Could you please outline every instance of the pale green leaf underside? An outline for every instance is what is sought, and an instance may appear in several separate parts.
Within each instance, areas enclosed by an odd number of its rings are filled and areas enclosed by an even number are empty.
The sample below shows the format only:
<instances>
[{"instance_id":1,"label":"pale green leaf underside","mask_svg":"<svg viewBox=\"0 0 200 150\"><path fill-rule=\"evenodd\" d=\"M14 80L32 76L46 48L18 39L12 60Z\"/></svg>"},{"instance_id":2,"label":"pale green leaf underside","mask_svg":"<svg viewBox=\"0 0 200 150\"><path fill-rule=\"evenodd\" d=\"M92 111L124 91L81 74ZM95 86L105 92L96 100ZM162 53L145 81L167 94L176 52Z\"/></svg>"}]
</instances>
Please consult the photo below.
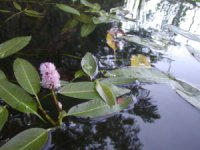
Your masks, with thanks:
<instances>
[{"instance_id":1,"label":"pale green leaf underside","mask_svg":"<svg viewBox=\"0 0 200 150\"><path fill-rule=\"evenodd\" d=\"M8 109L7 111L6 107L4 107L0 106L0 132L1 130L5 124L8 118Z\"/></svg>"}]
</instances>

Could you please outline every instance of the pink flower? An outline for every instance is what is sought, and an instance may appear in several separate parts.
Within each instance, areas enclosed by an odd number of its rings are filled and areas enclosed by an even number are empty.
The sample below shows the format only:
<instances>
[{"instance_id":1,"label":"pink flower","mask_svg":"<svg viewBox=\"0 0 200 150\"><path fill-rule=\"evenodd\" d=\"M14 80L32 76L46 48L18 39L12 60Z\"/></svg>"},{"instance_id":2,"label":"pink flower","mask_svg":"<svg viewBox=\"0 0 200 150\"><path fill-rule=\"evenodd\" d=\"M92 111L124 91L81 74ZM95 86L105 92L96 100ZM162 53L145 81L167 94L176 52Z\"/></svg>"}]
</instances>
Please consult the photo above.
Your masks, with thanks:
<instances>
[{"instance_id":1,"label":"pink flower","mask_svg":"<svg viewBox=\"0 0 200 150\"><path fill-rule=\"evenodd\" d=\"M50 62L46 62L41 64L39 69L42 76L42 87L50 89L56 89L60 87L60 76L54 64Z\"/></svg>"}]
</instances>

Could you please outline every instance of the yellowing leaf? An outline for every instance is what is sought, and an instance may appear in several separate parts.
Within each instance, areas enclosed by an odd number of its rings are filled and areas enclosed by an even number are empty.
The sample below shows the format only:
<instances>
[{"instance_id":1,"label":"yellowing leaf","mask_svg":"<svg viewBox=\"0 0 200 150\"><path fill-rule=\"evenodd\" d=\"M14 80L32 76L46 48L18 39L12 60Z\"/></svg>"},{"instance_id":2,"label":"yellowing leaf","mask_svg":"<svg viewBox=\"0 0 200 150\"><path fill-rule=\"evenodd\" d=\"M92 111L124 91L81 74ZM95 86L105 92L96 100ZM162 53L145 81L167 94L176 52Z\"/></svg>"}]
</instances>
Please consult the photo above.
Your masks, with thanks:
<instances>
[{"instance_id":1,"label":"yellowing leaf","mask_svg":"<svg viewBox=\"0 0 200 150\"><path fill-rule=\"evenodd\" d=\"M112 34L111 33L107 33L106 37L106 41L109 47L110 47L115 51L117 49L117 45L115 41L114 42L114 38Z\"/></svg>"},{"instance_id":2,"label":"yellowing leaf","mask_svg":"<svg viewBox=\"0 0 200 150\"><path fill-rule=\"evenodd\" d=\"M147 57L143 55L139 54L137 55L132 55L131 60L130 58L131 62L131 66L143 66L150 67L151 66L150 59Z\"/></svg>"}]
</instances>

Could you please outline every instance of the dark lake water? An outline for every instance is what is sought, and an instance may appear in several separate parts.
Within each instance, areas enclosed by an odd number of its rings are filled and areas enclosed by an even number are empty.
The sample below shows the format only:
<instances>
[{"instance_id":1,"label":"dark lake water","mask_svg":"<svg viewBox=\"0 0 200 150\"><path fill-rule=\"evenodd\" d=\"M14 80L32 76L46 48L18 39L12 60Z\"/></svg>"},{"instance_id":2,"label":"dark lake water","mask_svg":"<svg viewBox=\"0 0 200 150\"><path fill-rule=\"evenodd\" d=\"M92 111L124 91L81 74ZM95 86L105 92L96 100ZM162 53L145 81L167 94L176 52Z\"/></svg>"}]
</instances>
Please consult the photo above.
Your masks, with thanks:
<instances>
[{"instance_id":1,"label":"dark lake water","mask_svg":"<svg viewBox=\"0 0 200 150\"><path fill-rule=\"evenodd\" d=\"M152 66L153 66L177 78L188 82L200 88L200 56L195 56L190 53L188 49L200 50L200 42L195 40L193 35L200 37L200 2L177 1L163 0L127 0L118 2L114 5L124 6L124 9L129 11L127 17L136 21L128 21L116 22L109 24L100 25L94 33L85 39L78 39L74 41L72 36L65 40L68 44L61 46L62 54L52 52L51 45L48 41L54 36L56 31L49 31L46 39L40 36L44 36L42 31L39 35L34 31L41 29L36 29L30 32L38 39L32 43L33 48L37 53L41 49L47 49L48 55L43 52L39 52L40 55L34 56L30 52L28 56L21 53L19 56L30 59L36 66L44 61L54 61L56 65L60 67L60 70L64 72L77 70L80 62L79 58L74 59L71 55L75 56L82 57L87 50L92 52L100 61L101 68L109 69L129 65L131 56L135 54L142 54L150 58ZM62 129L57 129L52 135L52 143L49 149L55 150L74 149L99 149L112 150L112 149L123 150L196 150L200 149L200 111L180 97L176 93L169 85L163 84L142 84L135 87L131 88L133 94L137 97L132 99L135 101L126 109L122 112L94 120L72 118L66 119ZM113 63L114 59L112 50L106 45L106 33L112 27L117 27L121 29L128 35L134 35L142 39L151 39L153 42L162 46L160 49L149 47L142 44L130 43L126 42L122 50L117 52L117 64ZM27 33L32 26L25 27L21 26L22 31L11 33L5 30L1 34L2 42L4 38L11 37L22 32ZM175 26L183 30L175 35L166 24ZM46 31L54 26L45 24ZM190 34L189 38L182 34L185 31ZM61 76L65 79L71 78L70 73L66 76ZM51 22L55 27L54 21L60 17ZM6 64L10 65L7 59ZM3 66L4 70L6 70L6 66ZM67 67L68 70L62 69ZM4 134L8 132L4 130Z\"/></svg>"}]
</instances>

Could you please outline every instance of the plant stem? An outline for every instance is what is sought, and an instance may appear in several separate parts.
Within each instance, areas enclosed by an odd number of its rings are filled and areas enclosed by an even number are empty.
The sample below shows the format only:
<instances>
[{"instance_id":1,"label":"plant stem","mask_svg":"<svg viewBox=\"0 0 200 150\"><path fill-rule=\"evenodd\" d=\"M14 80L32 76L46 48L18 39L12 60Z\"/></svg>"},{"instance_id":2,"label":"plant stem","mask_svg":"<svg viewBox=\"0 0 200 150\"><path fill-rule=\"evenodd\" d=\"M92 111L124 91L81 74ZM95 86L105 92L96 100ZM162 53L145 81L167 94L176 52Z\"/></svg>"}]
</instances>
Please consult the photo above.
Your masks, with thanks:
<instances>
[{"instance_id":1,"label":"plant stem","mask_svg":"<svg viewBox=\"0 0 200 150\"><path fill-rule=\"evenodd\" d=\"M60 113L60 108L59 107L57 98L54 90L52 88L51 92L52 90L53 99L58 113Z\"/></svg>"},{"instance_id":2,"label":"plant stem","mask_svg":"<svg viewBox=\"0 0 200 150\"><path fill-rule=\"evenodd\" d=\"M35 95L36 97L37 102L39 106L40 111L41 111L48 121L54 126L56 125L56 123L46 112L42 106L37 95Z\"/></svg>"}]
</instances>

